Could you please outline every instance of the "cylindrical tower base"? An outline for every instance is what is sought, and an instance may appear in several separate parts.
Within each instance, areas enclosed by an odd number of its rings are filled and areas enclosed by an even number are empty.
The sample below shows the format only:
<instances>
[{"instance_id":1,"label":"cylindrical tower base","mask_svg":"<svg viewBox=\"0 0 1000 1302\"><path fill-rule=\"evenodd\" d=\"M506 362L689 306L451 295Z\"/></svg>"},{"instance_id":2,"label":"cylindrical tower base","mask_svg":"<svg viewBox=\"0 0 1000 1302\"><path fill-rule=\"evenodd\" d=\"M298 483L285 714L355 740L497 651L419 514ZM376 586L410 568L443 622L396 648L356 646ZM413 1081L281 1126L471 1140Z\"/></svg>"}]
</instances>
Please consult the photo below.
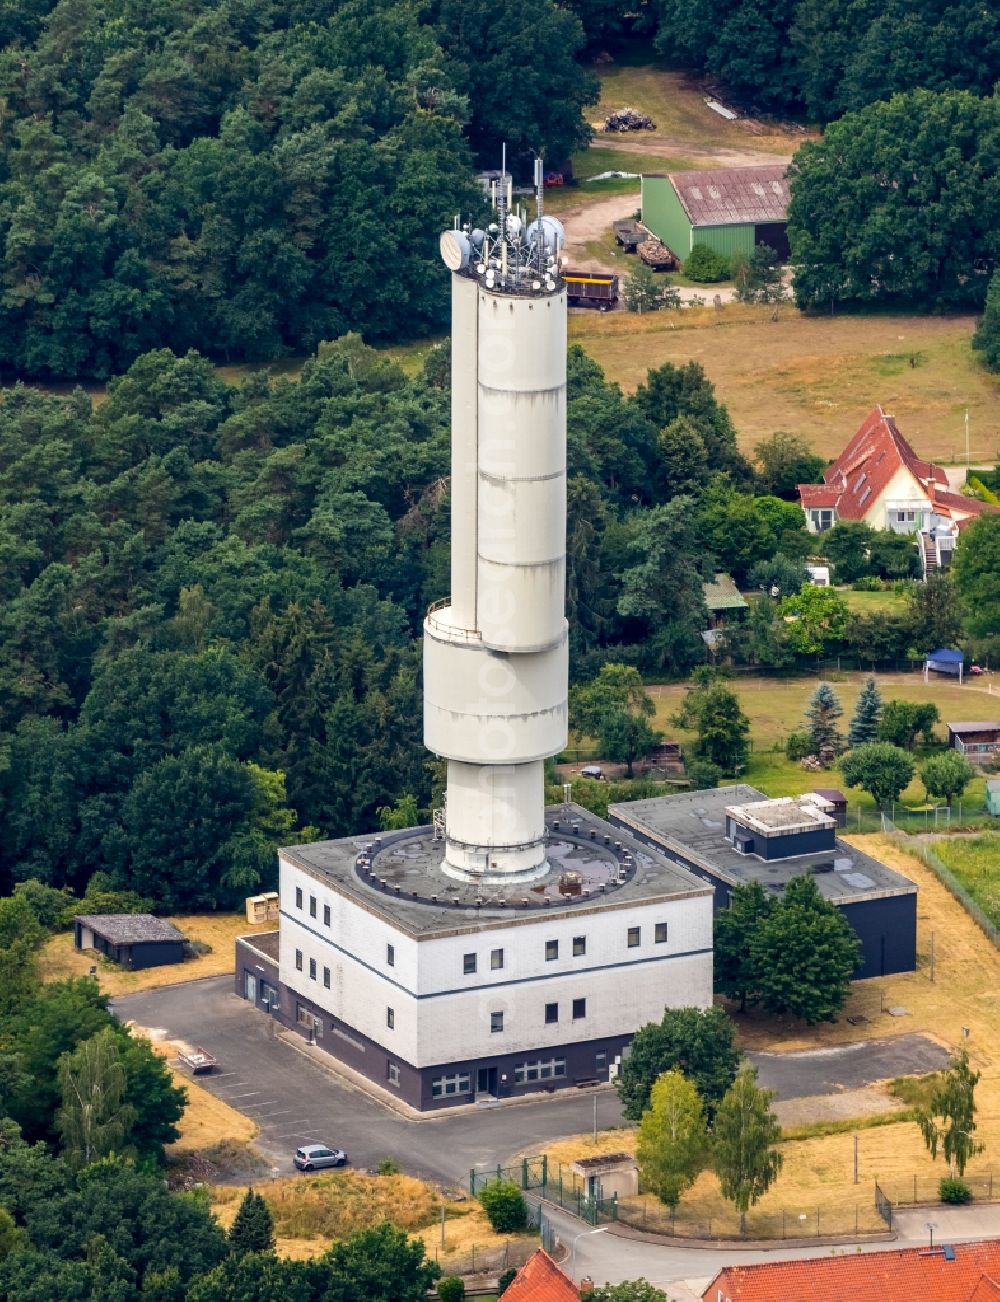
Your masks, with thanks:
<instances>
[{"instance_id":1,"label":"cylindrical tower base","mask_svg":"<svg viewBox=\"0 0 1000 1302\"><path fill-rule=\"evenodd\" d=\"M544 794L544 760L512 765L480 765L448 760L446 815L446 847L442 869L446 874L467 881L497 882L529 881L545 875L548 869L545 854Z\"/></svg>"}]
</instances>

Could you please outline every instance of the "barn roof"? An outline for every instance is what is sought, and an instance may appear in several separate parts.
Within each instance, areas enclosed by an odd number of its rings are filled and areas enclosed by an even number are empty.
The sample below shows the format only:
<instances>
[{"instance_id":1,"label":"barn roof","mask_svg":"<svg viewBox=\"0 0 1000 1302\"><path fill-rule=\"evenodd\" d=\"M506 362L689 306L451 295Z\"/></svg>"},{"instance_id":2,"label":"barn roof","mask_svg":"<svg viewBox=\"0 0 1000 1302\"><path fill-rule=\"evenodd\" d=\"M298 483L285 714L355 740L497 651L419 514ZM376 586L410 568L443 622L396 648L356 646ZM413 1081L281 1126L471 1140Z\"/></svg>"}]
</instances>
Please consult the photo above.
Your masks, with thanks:
<instances>
[{"instance_id":1,"label":"barn roof","mask_svg":"<svg viewBox=\"0 0 1000 1302\"><path fill-rule=\"evenodd\" d=\"M750 167L668 173L668 178L693 226L700 227L781 222L786 221L789 198L789 185L784 166Z\"/></svg>"},{"instance_id":2,"label":"barn roof","mask_svg":"<svg viewBox=\"0 0 1000 1302\"><path fill-rule=\"evenodd\" d=\"M186 938L172 923L149 914L107 914L103 915L77 915L74 921L85 926L108 942L116 945L147 942L170 941L182 941Z\"/></svg>"}]
</instances>

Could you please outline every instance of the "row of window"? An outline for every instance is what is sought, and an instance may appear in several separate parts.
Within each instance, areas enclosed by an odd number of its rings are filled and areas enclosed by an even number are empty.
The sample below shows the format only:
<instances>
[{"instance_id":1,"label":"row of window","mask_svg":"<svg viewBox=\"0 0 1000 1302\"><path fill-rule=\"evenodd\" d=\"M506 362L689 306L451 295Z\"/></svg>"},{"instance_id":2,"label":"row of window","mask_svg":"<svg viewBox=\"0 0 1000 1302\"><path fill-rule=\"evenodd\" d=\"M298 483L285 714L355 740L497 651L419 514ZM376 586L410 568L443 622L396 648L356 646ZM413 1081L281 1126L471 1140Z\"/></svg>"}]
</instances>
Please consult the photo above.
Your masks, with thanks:
<instances>
[{"instance_id":1,"label":"row of window","mask_svg":"<svg viewBox=\"0 0 1000 1302\"><path fill-rule=\"evenodd\" d=\"M559 1023L559 1004L554 1002L544 1004L544 1022L548 1025ZM574 998L572 1002L572 1020L579 1020L587 1016L586 998ZM491 1033L498 1033L504 1031L504 1014L501 1010L490 1013L490 1027Z\"/></svg>"},{"instance_id":2,"label":"row of window","mask_svg":"<svg viewBox=\"0 0 1000 1302\"><path fill-rule=\"evenodd\" d=\"M545 962L558 960L560 953L560 942L557 938L545 941L544 952ZM478 967L478 955L474 952L463 954L463 975L476 974ZM640 947L642 943L642 926L628 927L626 939L628 948ZM587 951L587 936L577 936L572 938L572 957L584 956ZM668 923L659 922L654 925L654 944L665 944L668 939ZM490 969L494 971L504 968L504 949L492 949L490 955Z\"/></svg>"},{"instance_id":3,"label":"row of window","mask_svg":"<svg viewBox=\"0 0 1000 1302\"><path fill-rule=\"evenodd\" d=\"M317 980L317 962L314 958L310 958L308 967L310 980ZM323 985L326 989L330 989L331 985L331 969L327 966L323 966ZM295 966L297 971L303 971L303 952L299 949L295 949Z\"/></svg>"},{"instance_id":4,"label":"row of window","mask_svg":"<svg viewBox=\"0 0 1000 1302\"><path fill-rule=\"evenodd\" d=\"M317 897L310 894L308 904L308 913L311 918L316 919L318 915ZM304 906L303 891L298 885L295 889L295 905L297 909L302 910ZM329 928L331 924L331 908L329 904L323 904L323 925Z\"/></svg>"},{"instance_id":5,"label":"row of window","mask_svg":"<svg viewBox=\"0 0 1000 1302\"><path fill-rule=\"evenodd\" d=\"M514 1079L516 1084L522 1084L535 1081L544 1080L566 1076L566 1058L552 1058L516 1065L514 1069Z\"/></svg>"},{"instance_id":6,"label":"row of window","mask_svg":"<svg viewBox=\"0 0 1000 1302\"><path fill-rule=\"evenodd\" d=\"M311 894L308 899L308 914L311 919L318 919L318 905L317 898ZM395 948L390 942L386 947L386 963L388 967L395 967ZM296 886L295 891L295 907L300 910L304 910L304 897L303 888ZM329 929L331 925L331 908L330 904L324 904L322 910L323 925ZM502 950L497 952L502 954Z\"/></svg>"}]
</instances>

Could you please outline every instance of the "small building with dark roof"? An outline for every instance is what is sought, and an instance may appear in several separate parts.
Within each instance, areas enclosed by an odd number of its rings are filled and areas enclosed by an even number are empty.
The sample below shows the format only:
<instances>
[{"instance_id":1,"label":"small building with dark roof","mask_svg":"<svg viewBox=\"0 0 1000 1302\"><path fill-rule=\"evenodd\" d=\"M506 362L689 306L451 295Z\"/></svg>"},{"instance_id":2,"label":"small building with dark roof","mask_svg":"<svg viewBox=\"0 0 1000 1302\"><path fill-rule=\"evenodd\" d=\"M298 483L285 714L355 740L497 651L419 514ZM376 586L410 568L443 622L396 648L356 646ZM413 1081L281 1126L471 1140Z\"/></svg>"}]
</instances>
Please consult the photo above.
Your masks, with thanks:
<instances>
[{"instance_id":1,"label":"small building with dark roof","mask_svg":"<svg viewBox=\"0 0 1000 1302\"><path fill-rule=\"evenodd\" d=\"M608 806L608 820L715 888L715 909L727 908L735 886L758 881L767 894L779 897L793 877L813 876L819 892L842 912L861 942L862 955L856 979L916 969L916 885L875 858L838 838L833 802L815 791L796 798L769 799L750 785L741 784Z\"/></svg>"},{"instance_id":2,"label":"small building with dark roof","mask_svg":"<svg viewBox=\"0 0 1000 1302\"><path fill-rule=\"evenodd\" d=\"M106 914L102 915L79 915L74 918L74 932L76 948L80 950L95 950L125 968L135 970L181 962L184 957L186 938L171 922L148 914Z\"/></svg>"},{"instance_id":3,"label":"small building with dark roof","mask_svg":"<svg viewBox=\"0 0 1000 1302\"><path fill-rule=\"evenodd\" d=\"M785 167L776 165L642 175L642 218L643 224L684 262L695 244L704 244L728 259L737 254L748 256L758 244L766 244L782 258L788 257L787 214L789 187Z\"/></svg>"}]
</instances>

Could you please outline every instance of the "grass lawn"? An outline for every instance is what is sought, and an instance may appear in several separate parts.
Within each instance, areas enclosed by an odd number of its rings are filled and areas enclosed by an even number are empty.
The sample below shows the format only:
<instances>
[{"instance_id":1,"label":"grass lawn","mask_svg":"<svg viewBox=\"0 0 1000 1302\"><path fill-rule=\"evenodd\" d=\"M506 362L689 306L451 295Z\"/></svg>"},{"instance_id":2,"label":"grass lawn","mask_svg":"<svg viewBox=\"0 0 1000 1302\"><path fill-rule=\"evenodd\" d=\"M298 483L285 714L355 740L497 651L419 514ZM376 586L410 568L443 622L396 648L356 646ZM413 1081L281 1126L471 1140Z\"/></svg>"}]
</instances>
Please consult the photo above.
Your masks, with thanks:
<instances>
[{"instance_id":1,"label":"grass lawn","mask_svg":"<svg viewBox=\"0 0 1000 1302\"><path fill-rule=\"evenodd\" d=\"M921 862L881 836L848 839L906 875L918 885L918 971L853 983L844 1012L838 1022L806 1029L801 1023L768 1018L756 1010L736 1019L744 1048L773 1051L816 1049L905 1033L924 1033L951 1049L958 1049L963 1025L971 1030L967 1044L974 1069L983 1072L977 1091L977 1133L986 1150L968 1164L971 1177L990 1170L1000 1152L1000 1062L995 1049L1000 1040L1000 954L950 893ZM834 1132L783 1144L784 1165L778 1180L749 1218L749 1226L774 1231L785 1209L786 1229L798 1227L798 1217L804 1214L803 1233L814 1224L816 1207L821 1208L821 1230L853 1230L856 1204L860 1229L885 1228L873 1216L871 1189L876 1178L890 1193L910 1184L915 1173L924 1184L947 1173L944 1161L931 1162L915 1122L879 1117L880 1125L867 1118L859 1125L859 1185L853 1185L853 1128L830 1127ZM715 1176L706 1172L681 1202L685 1222L713 1220L713 1232L728 1233L735 1228L735 1216L721 1197ZM588 1133L547 1145L555 1169L577 1157L632 1149L634 1131L624 1129L600 1132L596 1149ZM928 961L933 935L935 954L935 982L930 982ZM880 1010L903 1006L907 1015L898 1018ZM848 1016L866 1019L856 1026L846 1021Z\"/></svg>"},{"instance_id":2,"label":"grass lawn","mask_svg":"<svg viewBox=\"0 0 1000 1302\"><path fill-rule=\"evenodd\" d=\"M628 105L648 114L655 122L655 131L624 133L620 139L639 145L666 142L679 150L688 145L695 155L702 149L749 150L789 155L808 136L807 132L775 125L728 121L707 107L703 91L682 73L669 67L662 61L651 60L648 42L637 42L633 48L623 53L612 63L593 65L591 69L602 81L599 103L585 111L592 124L601 124L609 113ZM617 136L600 136L600 141L617 140Z\"/></svg>"},{"instance_id":3,"label":"grass lawn","mask_svg":"<svg viewBox=\"0 0 1000 1302\"><path fill-rule=\"evenodd\" d=\"M803 726L806 706L820 679L816 676L776 678L737 676L725 682L737 694L750 722L754 748L743 780L773 796L797 795L815 785L839 786L841 779L837 769L813 776L772 746ZM979 687L939 681L924 683L920 674L875 674L884 701L893 698L937 704L942 720L934 731L941 742L947 738L943 724L950 718L979 718L990 697ZM670 723L687 688L681 683L648 687L657 707L654 723L670 740L693 741L695 735ZM844 710L840 725L845 734L867 672L844 671L826 674ZM912 808L923 808L927 798L918 777L902 794L902 803ZM985 779L976 777L963 797L965 805L982 806L985 801ZM852 806L875 809L868 794L853 789L847 792Z\"/></svg>"},{"instance_id":4,"label":"grass lawn","mask_svg":"<svg viewBox=\"0 0 1000 1302\"><path fill-rule=\"evenodd\" d=\"M721 311L710 307L637 316L625 313L572 317L569 326L570 341L579 343L627 391L634 390L649 369L668 361L680 366L692 359L701 363L733 417L741 447L748 451L763 437L779 429L804 435L818 454L832 458L840 452L876 402L892 413L920 455L946 462L964 459L965 411L969 411L972 460L997 461L1000 420L1000 382L983 368L970 346L974 317L858 316L806 317L790 305L782 307L775 321L770 308L728 303Z\"/></svg>"},{"instance_id":5,"label":"grass lawn","mask_svg":"<svg viewBox=\"0 0 1000 1302\"><path fill-rule=\"evenodd\" d=\"M76 950L72 931L58 934L50 939L42 950L40 964L42 979L49 981L86 976L92 966L97 966L97 978L102 992L111 997L228 973L235 971L234 944L238 935L275 930L275 923L256 925L248 923L244 915L234 913L184 916L169 918L188 939L210 946L209 952L184 962L132 972L122 969L94 952Z\"/></svg>"},{"instance_id":6,"label":"grass lawn","mask_svg":"<svg viewBox=\"0 0 1000 1302\"><path fill-rule=\"evenodd\" d=\"M876 611L894 614L903 613L907 605L907 596L906 592L889 589L873 591L860 591L849 588L837 588L838 593L852 611L868 614Z\"/></svg>"},{"instance_id":7,"label":"grass lawn","mask_svg":"<svg viewBox=\"0 0 1000 1302\"><path fill-rule=\"evenodd\" d=\"M1000 926L1000 832L992 832L977 836L936 839L930 847L934 853L950 870L995 925Z\"/></svg>"}]
</instances>

